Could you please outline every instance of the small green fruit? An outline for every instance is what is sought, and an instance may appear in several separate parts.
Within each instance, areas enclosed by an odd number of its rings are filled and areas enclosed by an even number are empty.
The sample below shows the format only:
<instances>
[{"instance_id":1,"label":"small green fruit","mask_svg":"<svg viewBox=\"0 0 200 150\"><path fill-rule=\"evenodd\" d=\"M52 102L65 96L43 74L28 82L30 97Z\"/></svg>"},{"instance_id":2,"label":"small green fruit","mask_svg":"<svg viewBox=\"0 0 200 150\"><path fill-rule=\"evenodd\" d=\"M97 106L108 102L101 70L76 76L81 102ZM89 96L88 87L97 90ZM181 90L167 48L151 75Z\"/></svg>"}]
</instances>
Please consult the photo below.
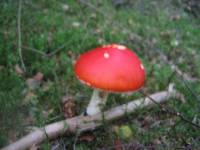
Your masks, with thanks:
<instances>
[{"instance_id":1,"label":"small green fruit","mask_svg":"<svg viewBox=\"0 0 200 150\"><path fill-rule=\"evenodd\" d=\"M130 139L132 136L133 138L133 133L131 129L128 125L124 125L120 127L119 127L118 131L120 138L125 139L123 140Z\"/></svg>"}]
</instances>

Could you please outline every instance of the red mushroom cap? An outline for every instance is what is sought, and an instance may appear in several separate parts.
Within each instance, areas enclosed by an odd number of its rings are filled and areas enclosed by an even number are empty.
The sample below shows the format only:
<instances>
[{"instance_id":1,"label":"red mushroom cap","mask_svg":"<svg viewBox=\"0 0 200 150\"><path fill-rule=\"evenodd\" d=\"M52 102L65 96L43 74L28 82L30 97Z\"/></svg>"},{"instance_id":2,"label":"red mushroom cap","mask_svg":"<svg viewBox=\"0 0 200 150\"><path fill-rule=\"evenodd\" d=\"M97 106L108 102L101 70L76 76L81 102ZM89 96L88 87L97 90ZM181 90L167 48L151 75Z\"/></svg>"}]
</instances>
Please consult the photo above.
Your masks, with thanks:
<instances>
[{"instance_id":1,"label":"red mushroom cap","mask_svg":"<svg viewBox=\"0 0 200 150\"><path fill-rule=\"evenodd\" d=\"M145 79L145 73L144 68L142 64L138 58L134 53L134 52L122 45L112 44L108 45L106 45L89 51L81 55L78 59L75 64L75 72L78 79L89 86L108 91L119 92L124 92L133 91L137 90L143 86Z\"/></svg>"}]
</instances>

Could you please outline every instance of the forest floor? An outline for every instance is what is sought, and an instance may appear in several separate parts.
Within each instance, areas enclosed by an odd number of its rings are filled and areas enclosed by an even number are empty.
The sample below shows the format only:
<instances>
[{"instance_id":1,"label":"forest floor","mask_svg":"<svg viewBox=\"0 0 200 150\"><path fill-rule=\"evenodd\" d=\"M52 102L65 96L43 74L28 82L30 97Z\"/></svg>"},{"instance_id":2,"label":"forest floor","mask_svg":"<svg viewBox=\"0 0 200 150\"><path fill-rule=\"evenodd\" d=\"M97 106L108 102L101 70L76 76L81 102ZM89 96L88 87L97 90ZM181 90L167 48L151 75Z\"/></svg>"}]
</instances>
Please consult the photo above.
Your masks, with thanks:
<instances>
[{"instance_id":1,"label":"forest floor","mask_svg":"<svg viewBox=\"0 0 200 150\"><path fill-rule=\"evenodd\" d=\"M15 141L36 127L40 127L46 124L64 119L68 117L79 115L84 112L93 90L81 84L75 76L73 69L73 63L80 54L103 44L116 43L125 45L134 51L139 57L143 63L146 71L146 81L143 89L149 94L163 90L165 90L170 82L175 83L177 89L183 96L171 99L164 105L171 107L181 113L192 122L200 125L200 23L200 19L193 13L187 11L189 6L181 0L164 0L161 2L157 0L136 0L132 1L118 0L108 1L70 0L66 1L62 0L58 1L50 0L21 1L3 0L0 3L0 53L0 147ZM46 141L39 147L42 149L67 149L72 149L76 140L76 150L97 149L131 149L139 147L150 149L197 149L200 145L200 129L195 127L179 118L162 112L158 106L154 106L156 107L139 109L135 112L119 120L108 123L92 132L82 133L78 136L64 136L52 141ZM127 96L116 94L110 94L106 106L107 109L130 101L143 96L137 92ZM131 135L128 139L120 135L115 129L123 129L124 127L130 129ZM70 106L65 100L70 99Z\"/></svg>"}]
</instances>

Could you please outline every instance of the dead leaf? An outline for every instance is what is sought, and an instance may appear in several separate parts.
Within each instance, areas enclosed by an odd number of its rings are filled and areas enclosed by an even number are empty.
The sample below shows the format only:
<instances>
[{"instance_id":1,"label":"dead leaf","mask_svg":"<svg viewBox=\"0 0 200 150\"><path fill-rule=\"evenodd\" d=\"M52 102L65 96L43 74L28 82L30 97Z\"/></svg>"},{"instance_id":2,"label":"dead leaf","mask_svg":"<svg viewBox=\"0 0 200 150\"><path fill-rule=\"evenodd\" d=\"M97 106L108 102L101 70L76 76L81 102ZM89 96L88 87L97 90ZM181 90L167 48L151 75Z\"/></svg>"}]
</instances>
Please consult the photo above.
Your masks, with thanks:
<instances>
[{"instance_id":1,"label":"dead leaf","mask_svg":"<svg viewBox=\"0 0 200 150\"><path fill-rule=\"evenodd\" d=\"M27 84L30 90L33 90L39 87L40 86L44 76L41 72L38 72L36 75L31 78L29 78L26 80L26 84Z\"/></svg>"},{"instance_id":2,"label":"dead leaf","mask_svg":"<svg viewBox=\"0 0 200 150\"><path fill-rule=\"evenodd\" d=\"M117 136L117 139L114 140L114 149L117 150L122 150L121 144L122 145L120 140Z\"/></svg>"},{"instance_id":3,"label":"dead leaf","mask_svg":"<svg viewBox=\"0 0 200 150\"><path fill-rule=\"evenodd\" d=\"M8 136L8 142L11 143L12 143L18 139L16 130L10 129L12 130L9 130L7 134Z\"/></svg>"},{"instance_id":4,"label":"dead leaf","mask_svg":"<svg viewBox=\"0 0 200 150\"><path fill-rule=\"evenodd\" d=\"M47 110L43 110L42 112L45 119L46 117L46 120L49 116L51 114L55 111L53 110L55 109L51 108Z\"/></svg>"},{"instance_id":5,"label":"dead leaf","mask_svg":"<svg viewBox=\"0 0 200 150\"><path fill-rule=\"evenodd\" d=\"M65 118L70 118L75 116L75 102L73 98L74 97L69 96L65 96L62 98L63 106L63 110Z\"/></svg>"},{"instance_id":6,"label":"dead leaf","mask_svg":"<svg viewBox=\"0 0 200 150\"><path fill-rule=\"evenodd\" d=\"M76 55L73 51L69 50L67 53L68 56L71 60L74 65L77 59L77 56Z\"/></svg>"},{"instance_id":7,"label":"dead leaf","mask_svg":"<svg viewBox=\"0 0 200 150\"><path fill-rule=\"evenodd\" d=\"M32 115L28 115L30 116L25 117L23 121L25 125L26 124L33 124L35 120L34 119Z\"/></svg>"},{"instance_id":8,"label":"dead leaf","mask_svg":"<svg viewBox=\"0 0 200 150\"><path fill-rule=\"evenodd\" d=\"M177 96L178 100L179 100L183 103L187 102L186 101L184 94L178 93Z\"/></svg>"},{"instance_id":9,"label":"dead leaf","mask_svg":"<svg viewBox=\"0 0 200 150\"><path fill-rule=\"evenodd\" d=\"M38 81L44 80L43 79L44 76L43 73L39 72L32 78L34 79Z\"/></svg>"},{"instance_id":10,"label":"dead leaf","mask_svg":"<svg viewBox=\"0 0 200 150\"><path fill-rule=\"evenodd\" d=\"M40 80L36 80L32 78L28 78L26 81L26 83L29 89L32 90L33 90L39 87L41 83L41 81Z\"/></svg>"},{"instance_id":11,"label":"dead leaf","mask_svg":"<svg viewBox=\"0 0 200 150\"><path fill-rule=\"evenodd\" d=\"M24 72L21 67L17 64L16 66L15 64L15 71L19 76L20 74L20 76L24 74Z\"/></svg>"},{"instance_id":12,"label":"dead leaf","mask_svg":"<svg viewBox=\"0 0 200 150\"><path fill-rule=\"evenodd\" d=\"M52 82L48 80L48 81L43 83L42 85L42 89L44 93L45 92L49 90L53 85L53 82Z\"/></svg>"},{"instance_id":13,"label":"dead leaf","mask_svg":"<svg viewBox=\"0 0 200 150\"><path fill-rule=\"evenodd\" d=\"M161 145L162 144L162 140L161 142L160 138L157 138L153 140L153 143L156 145Z\"/></svg>"},{"instance_id":14,"label":"dead leaf","mask_svg":"<svg viewBox=\"0 0 200 150\"><path fill-rule=\"evenodd\" d=\"M83 135L79 137L79 141L85 141L90 142L94 140L95 140L95 136L92 134L87 134Z\"/></svg>"},{"instance_id":15,"label":"dead leaf","mask_svg":"<svg viewBox=\"0 0 200 150\"><path fill-rule=\"evenodd\" d=\"M181 19L181 16L178 14L172 16L171 15L170 20L175 21L177 21Z\"/></svg>"},{"instance_id":16,"label":"dead leaf","mask_svg":"<svg viewBox=\"0 0 200 150\"><path fill-rule=\"evenodd\" d=\"M144 117L141 123L141 127L143 128L147 127L148 128L150 124L154 123L154 119L150 116L148 115Z\"/></svg>"},{"instance_id":17,"label":"dead leaf","mask_svg":"<svg viewBox=\"0 0 200 150\"><path fill-rule=\"evenodd\" d=\"M37 94L36 96L32 91L28 91L25 96L23 100L23 103L26 104L30 103L32 101L37 98Z\"/></svg>"}]
</instances>

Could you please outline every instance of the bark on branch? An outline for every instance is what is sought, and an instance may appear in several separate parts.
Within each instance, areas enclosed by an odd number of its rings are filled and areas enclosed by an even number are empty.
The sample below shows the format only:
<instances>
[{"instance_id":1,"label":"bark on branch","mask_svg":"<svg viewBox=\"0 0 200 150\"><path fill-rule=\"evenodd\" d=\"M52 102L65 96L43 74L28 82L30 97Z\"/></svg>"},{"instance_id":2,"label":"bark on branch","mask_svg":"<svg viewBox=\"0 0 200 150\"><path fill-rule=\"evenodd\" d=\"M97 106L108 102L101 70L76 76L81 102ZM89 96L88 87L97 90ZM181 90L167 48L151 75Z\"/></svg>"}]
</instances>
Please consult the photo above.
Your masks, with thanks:
<instances>
[{"instance_id":1,"label":"bark on branch","mask_svg":"<svg viewBox=\"0 0 200 150\"><path fill-rule=\"evenodd\" d=\"M79 116L61 121L50 124L36 130L23 137L19 140L3 148L2 150L22 150L30 148L32 145L36 145L41 143L42 142L46 139L52 139L62 135L66 133L66 132L75 133L78 131L83 131L92 130L102 125L102 120L111 121L115 119L117 119L124 116L125 114L134 112L136 109L155 105L155 104L152 100L147 97L143 98L132 101L126 104L115 107L109 110L99 114L92 116ZM163 91L150 95L148 95L158 103L161 103L168 100L168 98L175 96L176 94L175 90L173 88L169 88L169 90Z\"/></svg>"}]
</instances>

